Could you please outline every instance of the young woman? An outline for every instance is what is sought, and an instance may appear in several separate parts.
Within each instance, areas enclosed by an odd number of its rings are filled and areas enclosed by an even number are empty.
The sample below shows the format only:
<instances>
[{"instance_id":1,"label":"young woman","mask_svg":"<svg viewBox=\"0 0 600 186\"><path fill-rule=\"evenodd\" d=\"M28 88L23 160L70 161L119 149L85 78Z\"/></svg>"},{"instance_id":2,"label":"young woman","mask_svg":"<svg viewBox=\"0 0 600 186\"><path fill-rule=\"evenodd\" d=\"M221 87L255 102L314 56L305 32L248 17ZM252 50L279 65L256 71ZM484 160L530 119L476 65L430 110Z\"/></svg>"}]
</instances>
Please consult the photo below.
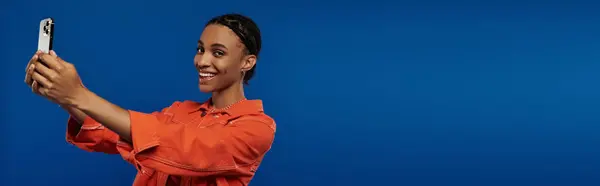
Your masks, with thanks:
<instances>
[{"instance_id":1,"label":"young woman","mask_svg":"<svg viewBox=\"0 0 600 186\"><path fill-rule=\"evenodd\" d=\"M134 165L138 171L133 185L222 185L235 186L248 185L264 156L269 150L274 139L275 121L263 112L261 100L245 100L243 86L252 78L261 46L260 32L257 26L250 18L237 14L228 14L213 18L207 23L198 43L197 53L194 58L195 66L199 73L199 90L212 93L212 97L204 103L190 101L176 102L160 111L149 114L124 109L105 100L84 87L74 66L58 57L53 51L48 54L36 53L28 65L25 81L34 92L58 104L71 114L68 122L67 141L84 150L114 154L119 153L126 160Z\"/></svg>"}]
</instances>

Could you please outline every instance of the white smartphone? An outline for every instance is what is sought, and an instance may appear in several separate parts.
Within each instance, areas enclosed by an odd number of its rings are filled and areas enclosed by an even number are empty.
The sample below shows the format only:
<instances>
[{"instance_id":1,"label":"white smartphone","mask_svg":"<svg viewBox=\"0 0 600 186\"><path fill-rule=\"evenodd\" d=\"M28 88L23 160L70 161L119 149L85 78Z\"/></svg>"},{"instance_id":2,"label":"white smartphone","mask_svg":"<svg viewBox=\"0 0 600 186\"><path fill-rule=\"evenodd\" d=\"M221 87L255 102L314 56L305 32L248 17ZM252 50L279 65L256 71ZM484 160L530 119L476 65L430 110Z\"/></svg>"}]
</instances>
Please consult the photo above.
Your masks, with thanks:
<instances>
[{"instance_id":1,"label":"white smartphone","mask_svg":"<svg viewBox=\"0 0 600 186\"><path fill-rule=\"evenodd\" d=\"M42 20L41 20L39 28L39 29L38 50L43 51L41 52L47 53L51 50L52 50L53 45L54 27L54 22L53 18L46 18Z\"/></svg>"}]
</instances>

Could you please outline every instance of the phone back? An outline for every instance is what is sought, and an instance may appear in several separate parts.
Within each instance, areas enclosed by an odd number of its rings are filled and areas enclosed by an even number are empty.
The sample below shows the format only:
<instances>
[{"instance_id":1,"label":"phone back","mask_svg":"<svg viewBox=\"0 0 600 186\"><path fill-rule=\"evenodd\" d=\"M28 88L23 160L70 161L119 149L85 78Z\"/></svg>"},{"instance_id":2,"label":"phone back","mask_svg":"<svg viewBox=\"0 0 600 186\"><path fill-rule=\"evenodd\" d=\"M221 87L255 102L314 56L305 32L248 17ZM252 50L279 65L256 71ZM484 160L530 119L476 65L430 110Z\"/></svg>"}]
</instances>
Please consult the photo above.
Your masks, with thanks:
<instances>
[{"instance_id":1,"label":"phone back","mask_svg":"<svg viewBox=\"0 0 600 186\"><path fill-rule=\"evenodd\" d=\"M52 51L53 38L54 20L51 18L48 18L41 20L39 29L38 50L43 51L41 52L48 53L51 49Z\"/></svg>"}]
</instances>

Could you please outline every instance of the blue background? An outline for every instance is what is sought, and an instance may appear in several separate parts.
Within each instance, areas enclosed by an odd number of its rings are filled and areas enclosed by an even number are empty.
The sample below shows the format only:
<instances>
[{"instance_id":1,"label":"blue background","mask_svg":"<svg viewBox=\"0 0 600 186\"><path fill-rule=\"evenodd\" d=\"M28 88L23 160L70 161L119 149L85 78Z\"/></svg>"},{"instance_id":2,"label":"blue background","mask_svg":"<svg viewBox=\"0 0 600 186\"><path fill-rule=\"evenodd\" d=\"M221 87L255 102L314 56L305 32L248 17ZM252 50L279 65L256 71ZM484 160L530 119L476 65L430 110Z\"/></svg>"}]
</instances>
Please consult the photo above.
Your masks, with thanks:
<instances>
[{"instance_id":1,"label":"blue background","mask_svg":"<svg viewBox=\"0 0 600 186\"><path fill-rule=\"evenodd\" d=\"M213 16L231 12L240 12L253 17L262 28L264 45L255 78L247 89L248 97L264 99L266 111L277 120L278 130L275 143L251 185L264 186L350 185L471 186L547 186L554 185L569 186L600 185L600 89L598 85L600 78L600 12L598 3L547 1L543 2L517 1L360 1L213 1L77 1L5 0L0 3L0 53L2 84L1 147L2 185L131 185L136 170L118 156L85 152L67 144L64 137L67 114L55 105L31 93L23 81L25 64L36 49L38 22L49 15L56 19L55 50L65 59L75 64L89 89L123 107L148 112L160 109L177 100L191 99L200 101L208 98L197 90L197 79L192 60L204 23Z\"/></svg>"}]
</instances>

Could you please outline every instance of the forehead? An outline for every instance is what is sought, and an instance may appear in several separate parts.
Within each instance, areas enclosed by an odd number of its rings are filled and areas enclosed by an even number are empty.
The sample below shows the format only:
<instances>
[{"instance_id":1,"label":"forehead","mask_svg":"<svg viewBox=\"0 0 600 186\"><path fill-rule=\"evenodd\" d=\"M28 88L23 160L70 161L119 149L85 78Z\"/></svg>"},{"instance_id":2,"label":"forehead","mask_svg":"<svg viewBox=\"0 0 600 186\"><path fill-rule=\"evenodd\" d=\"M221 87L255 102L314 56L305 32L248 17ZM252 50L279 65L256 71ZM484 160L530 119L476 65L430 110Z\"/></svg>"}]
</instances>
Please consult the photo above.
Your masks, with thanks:
<instances>
[{"instance_id":1,"label":"forehead","mask_svg":"<svg viewBox=\"0 0 600 186\"><path fill-rule=\"evenodd\" d=\"M218 43L224 45L229 48L233 48L234 47L239 48L241 47L241 43L239 39L235 33L230 29L222 25L218 25L212 24L206 27L202 33L200 40L201 41L207 46Z\"/></svg>"}]
</instances>

